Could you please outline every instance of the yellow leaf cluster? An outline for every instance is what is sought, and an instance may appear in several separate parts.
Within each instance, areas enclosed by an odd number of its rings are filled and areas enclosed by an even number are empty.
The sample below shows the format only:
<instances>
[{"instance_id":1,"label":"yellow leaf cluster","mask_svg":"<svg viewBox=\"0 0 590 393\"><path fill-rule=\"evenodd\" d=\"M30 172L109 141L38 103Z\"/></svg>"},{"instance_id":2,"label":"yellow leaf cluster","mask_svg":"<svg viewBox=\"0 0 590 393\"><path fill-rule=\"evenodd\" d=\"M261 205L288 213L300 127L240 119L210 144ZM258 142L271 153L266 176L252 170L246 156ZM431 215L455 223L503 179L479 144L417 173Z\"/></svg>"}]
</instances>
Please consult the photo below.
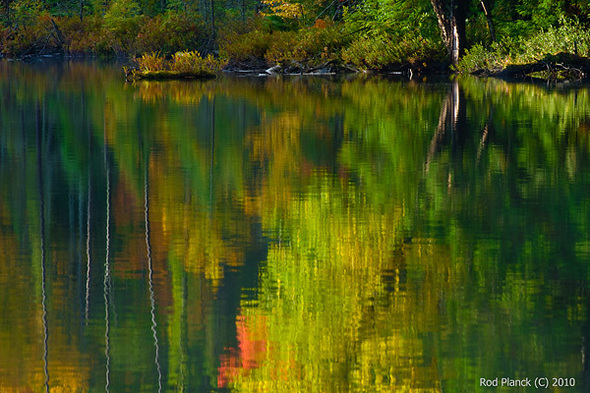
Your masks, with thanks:
<instances>
[{"instance_id":1,"label":"yellow leaf cluster","mask_svg":"<svg viewBox=\"0 0 590 393\"><path fill-rule=\"evenodd\" d=\"M284 0L263 0L263 4L267 5L273 13L261 13L266 16L275 15L283 18L292 19L296 19L302 17L304 13L304 9L302 4L298 3L289 2Z\"/></svg>"}]
</instances>

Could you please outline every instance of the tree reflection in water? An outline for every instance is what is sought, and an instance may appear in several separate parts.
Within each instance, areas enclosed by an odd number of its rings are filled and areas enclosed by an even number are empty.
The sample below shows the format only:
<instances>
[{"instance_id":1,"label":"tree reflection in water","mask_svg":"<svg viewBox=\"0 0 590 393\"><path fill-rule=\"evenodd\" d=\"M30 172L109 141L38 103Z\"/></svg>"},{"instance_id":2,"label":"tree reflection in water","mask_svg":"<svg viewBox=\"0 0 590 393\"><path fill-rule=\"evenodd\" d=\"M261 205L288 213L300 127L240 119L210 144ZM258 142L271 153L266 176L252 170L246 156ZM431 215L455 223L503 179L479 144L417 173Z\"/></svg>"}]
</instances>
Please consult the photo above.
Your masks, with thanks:
<instances>
[{"instance_id":1,"label":"tree reflection in water","mask_svg":"<svg viewBox=\"0 0 590 393\"><path fill-rule=\"evenodd\" d=\"M78 63L45 67L1 64L0 139L0 240L5 251L0 260L0 297L7 306L0 324L0 389L4 391L64 389L122 391L272 391L460 391L467 386L478 392L477 378L498 374L575 376L579 393L588 374L587 354L589 234L587 189L590 184L588 89L556 90L491 80L464 79L440 84L363 78L337 80L300 78L239 79L225 78L206 82L125 84L113 77L118 69ZM77 244L87 263L73 261L71 246ZM43 329L45 341L42 355L37 336ZM30 299L21 294L33 289L37 295ZM79 209L70 208L77 195Z\"/></svg>"}]
</instances>

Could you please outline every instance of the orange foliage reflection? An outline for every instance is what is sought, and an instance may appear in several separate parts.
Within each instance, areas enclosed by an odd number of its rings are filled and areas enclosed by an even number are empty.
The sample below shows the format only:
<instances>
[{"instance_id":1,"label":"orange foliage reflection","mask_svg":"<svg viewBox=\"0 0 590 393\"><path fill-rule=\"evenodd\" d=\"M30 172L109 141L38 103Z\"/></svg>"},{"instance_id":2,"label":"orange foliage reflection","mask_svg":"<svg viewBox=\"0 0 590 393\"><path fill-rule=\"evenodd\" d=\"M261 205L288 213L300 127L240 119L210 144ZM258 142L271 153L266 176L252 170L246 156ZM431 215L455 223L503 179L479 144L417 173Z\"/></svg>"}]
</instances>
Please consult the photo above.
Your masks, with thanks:
<instances>
[{"instance_id":1,"label":"orange foliage reflection","mask_svg":"<svg viewBox=\"0 0 590 393\"><path fill-rule=\"evenodd\" d=\"M241 315L237 317L236 325L238 344L238 348L229 348L228 353L221 355L221 365L218 369L218 387L225 387L230 383L236 381L241 375L249 373L248 371L259 367L266 357L267 346L267 342L265 338L267 335L266 318L259 316L254 319Z\"/></svg>"}]
</instances>

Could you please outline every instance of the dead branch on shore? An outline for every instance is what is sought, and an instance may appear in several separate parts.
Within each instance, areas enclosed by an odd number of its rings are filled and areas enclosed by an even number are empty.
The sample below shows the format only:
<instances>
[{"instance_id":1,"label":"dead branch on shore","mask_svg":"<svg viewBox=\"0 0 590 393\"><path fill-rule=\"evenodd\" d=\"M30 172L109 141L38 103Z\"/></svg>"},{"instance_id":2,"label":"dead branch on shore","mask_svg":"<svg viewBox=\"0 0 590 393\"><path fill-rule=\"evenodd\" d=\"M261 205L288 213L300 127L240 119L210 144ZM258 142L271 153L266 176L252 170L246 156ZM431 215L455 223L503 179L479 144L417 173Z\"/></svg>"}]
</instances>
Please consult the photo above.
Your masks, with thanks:
<instances>
[{"instance_id":1,"label":"dead branch on shore","mask_svg":"<svg viewBox=\"0 0 590 393\"><path fill-rule=\"evenodd\" d=\"M520 79L529 78L541 78L549 81L566 80L581 80L590 77L590 59L566 53L560 53L556 55L546 55L543 59L536 62L527 64L511 65L500 71L491 75L506 78L516 78Z\"/></svg>"}]
</instances>

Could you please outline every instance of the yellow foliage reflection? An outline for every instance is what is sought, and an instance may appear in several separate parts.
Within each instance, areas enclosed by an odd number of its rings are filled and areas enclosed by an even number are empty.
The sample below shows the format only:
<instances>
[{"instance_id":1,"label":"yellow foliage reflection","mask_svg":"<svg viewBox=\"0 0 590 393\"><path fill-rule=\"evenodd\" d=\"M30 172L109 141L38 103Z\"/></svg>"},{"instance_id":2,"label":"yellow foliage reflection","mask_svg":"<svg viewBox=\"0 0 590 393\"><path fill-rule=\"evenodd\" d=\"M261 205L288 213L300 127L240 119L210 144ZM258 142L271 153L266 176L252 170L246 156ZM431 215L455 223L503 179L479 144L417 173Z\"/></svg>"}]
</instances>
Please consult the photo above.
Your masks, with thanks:
<instances>
[{"instance_id":1,"label":"yellow foliage reflection","mask_svg":"<svg viewBox=\"0 0 590 393\"><path fill-rule=\"evenodd\" d=\"M57 94L49 76L0 64L4 92L2 125L9 131L1 135L3 168L0 172L0 298L6 306L0 319L0 391L42 391L49 373L49 391L101 391L112 367L113 386L148 391L163 381L169 389L205 391L221 387L237 392L438 392L470 380L490 363L514 359L512 338L528 337L535 345L517 348L534 370L557 366L573 375L580 363L571 354L556 359L540 344L554 333L565 334L587 317L586 292L568 282L583 283L589 247L587 235L588 92L547 92L539 87L467 80L449 95L449 86L373 79L219 78L215 81L119 84L97 70L88 86L77 65L67 68L73 87L62 81ZM532 334L525 328L532 321L542 326L549 309L559 323ZM472 353L474 339L493 337L483 357ZM471 127L468 133L460 127L459 112ZM457 111L448 111L449 98L456 98ZM561 339L579 351L579 341ZM564 275L564 281L547 279L555 273ZM47 272L40 263L42 252L47 262ZM450 353L455 345L466 353ZM549 256L568 256L555 262Z\"/></svg>"},{"instance_id":2,"label":"yellow foliage reflection","mask_svg":"<svg viewBox=\"0 0 590 393\"><path fill-rule=\"evenodd\" d=\"M322 173L317 173L310 178L309 192L300 196L292 195L290 201L283 203L281 193L275 193L276 199L262 204L276 208L264 210L263 221L277 237L269 251L266 267L262 275L261 292L255 305L244 303L237 323L264 321L264 349L252 354L260 345L249 341L249 350L230 349L220 369L223 384L229 384L239 392L269 392L275 390L322 392L368 391L440 392L440 374L434 354L426 362L420 335L433 331L441 294L460 277L449 277L450 261L447 248L418 239L418 244L404 245L397 234L403 212L402 206L386 211L374 211L355 187ZM422 271L425 275L419 289L400 283L400 270ZM390 274L395 282L390 289L385 287L384 275ZM279 235L276 222L288 223ZM254 357L256 362L247 361Z\"/></svg>"}]
</instances>

